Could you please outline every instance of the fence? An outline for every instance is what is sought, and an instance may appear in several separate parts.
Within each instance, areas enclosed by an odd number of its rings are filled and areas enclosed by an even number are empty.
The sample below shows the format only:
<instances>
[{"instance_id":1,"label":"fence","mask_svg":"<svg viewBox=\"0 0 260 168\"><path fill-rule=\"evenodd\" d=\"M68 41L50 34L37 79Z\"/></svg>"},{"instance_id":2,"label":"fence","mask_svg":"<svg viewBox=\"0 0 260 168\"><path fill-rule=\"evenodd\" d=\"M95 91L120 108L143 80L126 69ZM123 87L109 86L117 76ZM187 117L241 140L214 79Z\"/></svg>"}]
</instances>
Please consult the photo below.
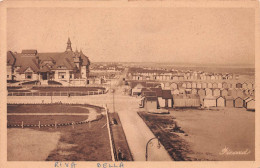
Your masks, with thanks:
<instances>
[{"instance_id":1,"label":"fence","mask_svg":"<svg viewBox=\"0 0 260 168\"><path fill-rule=\"evenodd\" d=\"M39 128L50 127L54 127L55 129L59 127L66 126L72 126L73 129L75 126L76 125L84 124L88 123L90 124L92 122L100 120L103 116L103 114L99 114L101 115L98 115L96 119L89 121L83 121L73 122L75 121L63 123L58 123L55 121L54 123L50 124L42 124L40 120L38 123L39 124L24 123L24 121L18 122L8 122L7 125L8 128L19 128L32 127Z\"/></svg>"},{"instance_id":2,"label":"fence","mask_svg":"<svg viewBox=\"0 0 260 168\"><path fill-rule=\"evenodd\" d=\"M53 92L18 92L20 91L16 92L8 92L8 96L68 96L66 97L75 96L80 96L93 95L97 95L104 94L107 92L103 90L101 91L86 91L78 92L72 91L74 92L65 91L67 92L62 91L58 92L57 91Z\"/></svg>"}]
</instances>

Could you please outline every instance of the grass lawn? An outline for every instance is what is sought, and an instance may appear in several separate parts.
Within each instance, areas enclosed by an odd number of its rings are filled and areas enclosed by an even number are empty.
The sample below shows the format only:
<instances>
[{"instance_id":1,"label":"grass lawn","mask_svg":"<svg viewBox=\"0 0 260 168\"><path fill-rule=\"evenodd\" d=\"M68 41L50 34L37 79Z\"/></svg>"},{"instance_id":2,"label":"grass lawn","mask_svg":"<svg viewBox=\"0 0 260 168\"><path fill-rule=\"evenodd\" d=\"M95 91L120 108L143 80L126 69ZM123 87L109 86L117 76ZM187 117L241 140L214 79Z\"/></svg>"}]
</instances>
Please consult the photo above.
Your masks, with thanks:
<instances>
[{"instance_id":1,"label":"grass lawn","mask_svg":"<svg viewBox=\"0 0 260 168\"><path fill-rule=\"evenodd\" d=\"M41 105L7 105L7 113L89 113L88 109L84 108L80 108L83 107L89 107L94 108L93 106L83 105L75 105L57 104L45 104Z\"/></svg>"},{"instance_id":2,"label":"grass lawn","mask_svg":"<svg viewBox=\"0 0 260 168\"><path fill-rule=\"evenodd\" d=\"M61 133L61 137L55 150L51 152L46 160L49 161L58 161L56 160L63 161L111 161L112 159L111 155L109 139L107 127L105 126L106 122L106 118L104 115L100 120L93 122L89 124L76 125L74 129L71 127L62 127L59 129Z\"/></svg>"}]
</instances>

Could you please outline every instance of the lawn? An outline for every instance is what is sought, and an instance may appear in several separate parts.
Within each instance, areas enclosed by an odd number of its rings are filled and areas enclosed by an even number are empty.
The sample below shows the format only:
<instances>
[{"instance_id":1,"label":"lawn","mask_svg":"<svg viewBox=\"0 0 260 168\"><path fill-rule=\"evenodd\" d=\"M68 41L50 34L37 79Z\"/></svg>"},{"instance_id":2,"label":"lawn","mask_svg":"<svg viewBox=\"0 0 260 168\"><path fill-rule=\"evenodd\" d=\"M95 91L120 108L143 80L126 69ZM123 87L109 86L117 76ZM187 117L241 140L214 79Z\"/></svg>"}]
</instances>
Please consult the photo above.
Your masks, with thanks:
<instances>
[{"instance_id":1,"label":"lawn","mask_svg":"<svg viewBox=\"0 0 260 168\"><path fill-rule=\"evenodd\" d=\"M108 132L106 125L106 118L104 115L100 120L93 122L85 124L80 125L76 125L74 129L71 127L64 127L60 128L61 137L55 150L50 153L46 160L49 161L58 161L56 160L63 161L112 161L111 155L109 139Z\"/></svg>"},{"instance_id":2,"label":"lawn","mask_svg":"<svg viewBox=\"0 0 260 168\"><path fill-rule=\"evenodd\" d=\"M84 107L89 107L93 108L93 106L83 105L75 105L57 104L46 104L40 105L34 104L36 105L7 105L7 113L89 113L89 110L85 108L81 108Z\"/></svg>"},{"instance_id":3,"label":"lawn","mask_svg":"<svg viewBox=\"0 0 260 168\"><path fill-rule=\"evenodd\" d=\"M43 127L39 128L35 127L30 128L8 128L8 160L13 160L18 161L22 160L29 161L43 160L50 161L111 161L111 155L108 131L106 124L106 116L100 114L102 108L88 105L88 106L96 109L98 114L97 119L94 121L82 124L71 126L62 126L55 129L54 127ZM55 121L61 122L80 121L84 120L89 116L8 116L8 121L14 117L13 121L19 121L24 120L24 124L26 124L26 120L31 123L38 124L38 120L41 120L41 124L54 124Z\"/></svg>"}]
</instances>

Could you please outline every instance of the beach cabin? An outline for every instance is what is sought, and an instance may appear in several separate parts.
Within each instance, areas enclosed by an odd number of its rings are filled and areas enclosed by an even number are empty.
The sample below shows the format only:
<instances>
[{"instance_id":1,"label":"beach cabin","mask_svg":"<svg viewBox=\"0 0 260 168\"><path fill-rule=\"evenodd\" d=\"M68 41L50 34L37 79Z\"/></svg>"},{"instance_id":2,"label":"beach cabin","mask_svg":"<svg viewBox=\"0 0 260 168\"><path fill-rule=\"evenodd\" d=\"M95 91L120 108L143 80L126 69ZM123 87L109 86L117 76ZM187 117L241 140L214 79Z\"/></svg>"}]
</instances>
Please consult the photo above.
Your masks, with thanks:
<instances>
[{"instance_id":1,"label":"beach cabin","mask_svg":"<svg viewBox=\"0 0 260 168\"><path fill-rule=\"evenodd\" d=\"M234 98L232 96L229 96L225 97L226 102L225 100L226 106L227 107L234 107Z\"/></svg>"},{"instance_id":2,"label":"beach cabin","mask_svg":"<svg viewBox=\"0 0 260 168\"><path fill-rule=\"evenodd\" d=\"M228 84L225 82L222 83L222 88L227 89L229 88Z\"/></svg>"},{"instance_id":3,"label":"beach cabin","mask_svg":"<svg viewBox=\"0 0 260 168\"><path fill-rule=\"evenodd\" d=\"M171 83L170 87L173 89L178 89L178 87L177 83Z\"/></svg>"},{"instance_id":4,"label":"beach cabin","mask_svg":"<svg viewBox=\"0 0 260 168\"><path fill-rule=\"evenodd\" d=\"M243 89L247 89L248 88L248 84L247 83L243 83L242 86Z\"/></svg>"},{"instance_id":5,"label":"beach cabin","mask_svg":"<svg viewBox=\"0 0 260 168\"><path fill-rule=\"evenodd\" d=\"M243 99L241 97L237 97L234 101L234 107L237 108L242 108L244 104Z\"/></svg>"},{"instance_id":6,"label":"beach cabin","mask_svg":"<svg viewBox=\"0 0 260 168\"><path fill-rule=\"evenodd\" d=\"M207 96L203 98L203 106L206 107L216 107L217 105L216 101L216 97L210 96L212 95L207 95Z\"/></svg>"},{"instance_id":7,"label":"beach cabin","mask_svg":"<svg viewBox=\"0 0 260 168\"><path fill-rule=\"evenodd\" d=\"M222 90L221 91L221 96L224 97L228 96L228 90L224 89Z\"/></svg>"},{"instance_id":8,"label":"beach cabin","mask_svg":"<svg viewBox=\"0 0 260 168\"><path fill-rule=\"evenodd\" d=\"M197 83L193 82L192 85L193 90L194 89L197 88Z\"/></svg>"},{"instance_id":9,"label":"beach cabin","mask_svg":"<svg viewBox=\"0 0 260 168\"><path fill-rule=\"evenodd\" d=\"M186 83L182 83L182 88L187 88L187 84Z\"/></svg>"},{"instance_id":10,"label":"beach cabin","mask_svg":"<svg viewBox=\"0 0 260 168\"><path fill-rule=\"evenodd\" d=\"M223 97L218 97L216 100L217 103L217 107L225 107L226 102L225 104L225 98Z\"/></svg>"},{"instance_id":11,"label":"beach cabin","mask_svg":"<svg viewBox=\"0 0 260 168\"><path fill-rule=\"evenodd\" d=\"M213 92L213 96L219 97L220 95L220 89L214 89Z\"/></svg>"},{"instance_id":12,"label":"beach cabin","mask_svg":"<svg viewBox=\"0 0 260 168\"><path fill-rule=\"evenodd\" d=\"M200 100L198 95L173 95L173 107L178 108L196 107L200 107Z\"/></svg>"},{"instance_id":13,"label":"beach cabin","mask_svg":"<svg viewBox=\"0 0 260 168\"><path fill-rule=\"evenodd\" d=\"M212 83L208 83L207 86L207 88L213 88L213 84Z\"/></svg>"},{"instance_id":14,"label":"beach cabin","mask_svg":"<svg viewBox=\"0 0 260 168\"><path fill-rule=\"evenodd\" d=\"M170 92L174 95L180 94L180 91L177 89L173 90Z\"/></svg>"},{"instance_id":15,"label":"beach cabin","mask_svg":"<svg viewBox=\"0 0 260 168\"><path fill-rule=\"evenodd\" d=\"M248 83L247 87L248 89L252 89L253 88L253 84L252 83Z\"/></svg>"},{"instance_id":16,"label":"beach cabin","mask_svg":"<svg viewBox=\"0 0 260 168\"><path fill-rule=\"evenodd\" d=\"M201 96L206 96L206 91L203 89L199 89L198 91L198 95Z\"/></svg>"},{"instance_id":17,"label":"beach cabin","mask_svg":"<svg viewBox=\"0 0 260 168\"><path fill-rule=\"evenodd\" d=\"M191 89L192 88L192 84L188 82L186 86L187 86L188 89Z\"/></svg>"},{"instance_id":18,"label":"beach cabin","mask_svg":"<svg viewBox=\"0 0 260 168\"><path fill-rule=\"evenodd\" d=\"M145 97L144 102L144 107L146 111L152 111L157 109L158 107L158 101L157 97Z\"/></svg>"},{"instance_id":19,"label":"beach cabin","mask_svg":"<svg viewBox=\"0 0 260 168\"><path fill-rule=\"evenodd\" d=\"M218 83L218 84L217 88L221 89L223 87L222 83Z\"/></svg>"},{"instance_id":20,"label":"beach cabin","mask_svg":"<svg viewBox=\"0 0 260 168\"><path fill-rule=\"evenodd\" d=\"M198 89L192 89L191 92L191 94L195 94L194 95L198 93L197 90Z\"/></svg>"},{"instance_id":21,"label":"beach cabin","mask_svg":"<svg viewBox=\"0 0 260 168\"><path fill-rule=\"evenodd\" d=\"M244 94L242 89L237 89L236 94L237 92L237 97L242 97L240 98L244 97Z\"/></svg>"},{"instance_id":22,"label":"beach cabin","mask_svg":"<svg viewBox=\"0 0 260 168\"><path fill-rule=\"evenodd\" d=\"M252 99L251 100L247 102L246 109L249 111L255 111L255 101L256 100Z\"/></svg>"},{"instance_id":23,"label":"beach cabin","mask_svg":"<svg viewBox=\"0 0 260 168\"><path fill-rule=\"evenodd\" d=\"M212 88L215 88L213 89L218 88L218 83L213 83L212 86Z\"/></svg>"},{"instance_id":24,"label":"beach cabin","mask_svg":"<svg viewBox=\"0 0 260 168\"><path fill-rule=\"evenodd\" d=\"M197 87L198 89L202 88L202 83L197 83Z\"/></svg>"},{"instance_id":25,"label":"beach cabin","mask_svg":"<svg viewBox=\"0 0 260 168\"><path fill-rule=\"evenodd\" d=\"M204 89L208 87L207 83L202 83L202 88L204 88Z\"/></svg>"},{"instance_id":26,"label":"beach cabin","mask_svg":"<svg viewBox=\"0 0 260 168\"><path fill-rule=\"evenodd\" d=\"M212 90L212 89L207 88L205 89L206 93L206 96L212 96L213 95Z\"/></svg>"},{"instance_id":27,"label":"beach cabin","mask_svg":"<svg viewBox=\"0 0 260 168\"><path fill-rule=\"evenodd\" d=\"M172 99L172 97L171 90L162 90L162 98L164 101L164 105L159 107L165 107L166 108L170 107L171 108L173 104Z\"/></svg>"},{"instance_id":28,"label":"beach cabin","mask_svg":"<svg viewBox=\"0 0 260 168\"><path fill-rule=\"evenodd\" d=\"M236 88L242 88L242 84L241 83L237 83L236 86Z\"/></svg>"}]
</instances>

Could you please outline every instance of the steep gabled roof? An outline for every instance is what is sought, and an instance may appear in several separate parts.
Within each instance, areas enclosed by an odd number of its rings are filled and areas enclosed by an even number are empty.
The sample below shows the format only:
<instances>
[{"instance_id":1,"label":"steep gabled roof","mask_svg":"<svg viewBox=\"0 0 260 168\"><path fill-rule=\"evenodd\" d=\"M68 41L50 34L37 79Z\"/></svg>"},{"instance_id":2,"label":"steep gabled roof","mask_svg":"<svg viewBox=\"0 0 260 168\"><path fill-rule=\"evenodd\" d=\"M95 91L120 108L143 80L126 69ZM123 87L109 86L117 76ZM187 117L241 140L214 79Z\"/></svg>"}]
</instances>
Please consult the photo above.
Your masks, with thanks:
<instances>
[{"instance_id":1,"label":"steep gabled roof","mask_svg":"<svg viewBox=\"0 0 260 168\"><path fill-rule=\"evenodd\" d=\"M151 96L149 97L145 97L145 100L148 101L158 101L158 98L155 96Z\"/></svg>"},{"instance_id":2,"label":"steep gabled roof","mask_svg":"<svg viewBox=\"0 0 260 168\"><path fill-rule=\"evenodd\" d=\"M171 90L162 90L162 98L165 99L171 99L172 97Z\"/></svg>"},{"instance_id":3,"label":"steep gabled roof","mask_svg":"<svg viewBox=\"0 0 260 168\"><path fill-rule=\"evenodd\" d=\"M10 51L8 51L7 54L7 65L12 66L14 65L16 60L14 54Z\"/></svg>"}]
</instances>

